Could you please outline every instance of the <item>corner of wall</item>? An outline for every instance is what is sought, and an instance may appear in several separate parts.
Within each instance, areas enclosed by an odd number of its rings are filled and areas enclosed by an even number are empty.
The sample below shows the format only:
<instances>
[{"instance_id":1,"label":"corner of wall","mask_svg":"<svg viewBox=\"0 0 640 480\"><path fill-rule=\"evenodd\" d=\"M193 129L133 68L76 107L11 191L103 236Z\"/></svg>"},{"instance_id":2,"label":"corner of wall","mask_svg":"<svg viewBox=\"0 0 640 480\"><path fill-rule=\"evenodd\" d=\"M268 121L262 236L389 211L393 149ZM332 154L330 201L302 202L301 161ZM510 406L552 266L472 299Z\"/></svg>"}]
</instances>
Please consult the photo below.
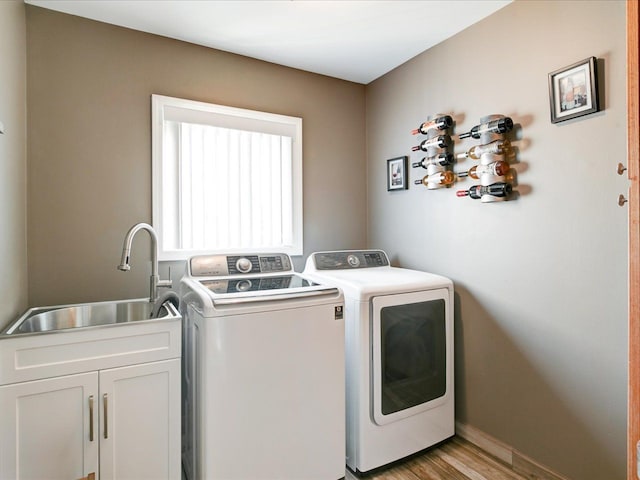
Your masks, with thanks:
<instances>
[{"instance_id":1,"label":"corner of wall","mask_svg":"<svg viewBox=\"0 0 640 480\"><path fill-rule=\"evenodd\" d=\"M26 58L27 54L26 41L26 6L21 0L13 0L8 2L0 2L0 86L0 121L4 126L4 133L0 135L0 222L3 226L0 236L0 256L3 260L3 273L0 277L0 289L3 293L3 305L0 310L0 328L18 315L27 307L26 197Z\"/></svg>"}]
</instances>

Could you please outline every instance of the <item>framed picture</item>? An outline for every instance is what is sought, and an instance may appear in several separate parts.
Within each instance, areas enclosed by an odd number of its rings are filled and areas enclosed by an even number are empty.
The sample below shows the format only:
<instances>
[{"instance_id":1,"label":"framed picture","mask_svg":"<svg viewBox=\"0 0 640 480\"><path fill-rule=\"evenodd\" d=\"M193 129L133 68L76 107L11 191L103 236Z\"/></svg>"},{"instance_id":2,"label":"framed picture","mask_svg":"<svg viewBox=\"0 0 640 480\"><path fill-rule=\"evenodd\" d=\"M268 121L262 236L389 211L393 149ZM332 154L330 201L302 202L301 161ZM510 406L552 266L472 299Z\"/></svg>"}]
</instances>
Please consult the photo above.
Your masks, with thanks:
<instances>
[{"instance_id":1,"label":"framed picture","mask_svg":"<svg viewBox=\"0 0 640 480\"><path fill-rule=\"evenodd\" d=\"M550 73L548 77L551 115L551 123L557 123L599 111L597 76L596 71L596 57L591 57Z\"/></svg>"},{"instance_id":2,"label":"framed picture","mask_svg":"<svg viewBox=\"0 0 640 480\"><path fill-rule=\"evenodd\" d=\"M408 189L408 184L407 177L408 159L407 155L387 160L387 191Z\"/></svg>"}]
</instances>

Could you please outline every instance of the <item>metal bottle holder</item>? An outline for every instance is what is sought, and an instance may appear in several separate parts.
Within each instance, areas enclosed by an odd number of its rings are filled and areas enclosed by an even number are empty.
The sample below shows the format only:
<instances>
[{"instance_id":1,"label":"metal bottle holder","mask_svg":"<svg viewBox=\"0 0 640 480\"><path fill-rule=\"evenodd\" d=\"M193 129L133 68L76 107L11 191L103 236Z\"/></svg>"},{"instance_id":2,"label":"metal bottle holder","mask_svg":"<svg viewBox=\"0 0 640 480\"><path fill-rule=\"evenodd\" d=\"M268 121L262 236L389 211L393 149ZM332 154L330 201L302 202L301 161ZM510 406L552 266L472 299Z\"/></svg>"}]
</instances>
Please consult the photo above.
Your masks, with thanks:
<instances>
[{"instance_id":1,"label":"metal bottle holder","mask_svg":"<svg viewBox=\"0 0 640 480\"><path fill-rule=\"evenodd\" d=\"M491 153L483 153L480 157L480 165L489 165L500 160L507 161L508 152L504 152L503 154ZM507 182L506 176L500 176L487 173L481 174L479 179L482 186L487 186L497 182ZM480 144L485 145L496 140L503 139L505 134L486 133L482 133L480 137ZM481 196L480 202L484 203L497 202L506 200L506 197L497 197L489 194L485 194ZM480 120L480 124L484 124L494 120L498 120L505 117L504 115L495 114L482 117Z\"/></svg>"},{"instance_id":2,"label":"metal bottle holder","mask_svg":"<svg viewBox=\"0 0 640 480\"><path fill-rule=\"evenodd\" d=\"M426 158L434 158L440 153L449 153L449 147L438 148L438 147L429 146L425 154ZM446 171L446 167L431 162L427 167L426 171L428 176L430 177L438 173ZM450 135L449 128L442 130L432 129L427 132L426 139L428 140L441 135ZM427 182L426 188L430 190L438 189L444 187L443 184ZM446 115L444 114L437 113L428 117L427 121Z\"/></svg>"}]
</instances>

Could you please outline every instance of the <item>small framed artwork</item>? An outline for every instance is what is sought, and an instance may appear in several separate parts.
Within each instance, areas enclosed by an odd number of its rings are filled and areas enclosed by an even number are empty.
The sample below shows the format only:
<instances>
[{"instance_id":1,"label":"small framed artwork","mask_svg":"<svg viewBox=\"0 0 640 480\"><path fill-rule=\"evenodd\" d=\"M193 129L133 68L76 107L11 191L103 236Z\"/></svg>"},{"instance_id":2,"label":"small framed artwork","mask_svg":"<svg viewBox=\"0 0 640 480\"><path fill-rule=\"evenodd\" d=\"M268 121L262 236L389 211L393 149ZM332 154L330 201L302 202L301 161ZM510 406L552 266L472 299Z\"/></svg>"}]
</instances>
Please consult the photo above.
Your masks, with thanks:
<instances>
[{"instance_id":1,"label":"small framed artwork","mask_svg":"<svg viewBox=\"0 0 640 480\"><path fill-rule=\"evenodd\" d=\"M596 57L590 57L586 59L550 73L548 77L551 115L551 123L557 123L593 113L599 111L598 91L596 65Z\"/></svg>"},{"instance_id":2,"label":"small framed artwork","mask_svg":"<svg viewBox=\"0 0 640 480\"><path fill-rule=\"evenodd\" d=\"M408 162L408 156L404 156L387 160L387 191L403 190L408 188L407 174Z\"/></svg>"}]
</instances>

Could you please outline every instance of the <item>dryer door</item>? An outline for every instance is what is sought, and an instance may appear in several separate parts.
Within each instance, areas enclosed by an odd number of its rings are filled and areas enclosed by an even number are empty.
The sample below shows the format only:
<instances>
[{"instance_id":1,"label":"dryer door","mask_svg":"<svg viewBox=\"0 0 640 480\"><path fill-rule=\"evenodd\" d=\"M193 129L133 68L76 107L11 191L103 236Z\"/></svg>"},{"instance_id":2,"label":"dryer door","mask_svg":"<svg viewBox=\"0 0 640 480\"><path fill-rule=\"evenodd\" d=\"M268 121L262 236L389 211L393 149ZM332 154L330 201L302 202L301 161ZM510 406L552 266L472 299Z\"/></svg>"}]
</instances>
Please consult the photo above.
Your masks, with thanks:
<instances>
[{"instance_id":1,"label":"dryer door","mask_svg":"<svg viewBox=\"0 0 640 480\"><path fill-rule=\"evenodd\" d=\"M376 297L372 299L372 392L373 418L377 424L382 425L408 417L442 404L448 392L452 389L451 380L447 370L452 368L452 315L447 288L426 291Z\"/></svg>"}]
</instances>

